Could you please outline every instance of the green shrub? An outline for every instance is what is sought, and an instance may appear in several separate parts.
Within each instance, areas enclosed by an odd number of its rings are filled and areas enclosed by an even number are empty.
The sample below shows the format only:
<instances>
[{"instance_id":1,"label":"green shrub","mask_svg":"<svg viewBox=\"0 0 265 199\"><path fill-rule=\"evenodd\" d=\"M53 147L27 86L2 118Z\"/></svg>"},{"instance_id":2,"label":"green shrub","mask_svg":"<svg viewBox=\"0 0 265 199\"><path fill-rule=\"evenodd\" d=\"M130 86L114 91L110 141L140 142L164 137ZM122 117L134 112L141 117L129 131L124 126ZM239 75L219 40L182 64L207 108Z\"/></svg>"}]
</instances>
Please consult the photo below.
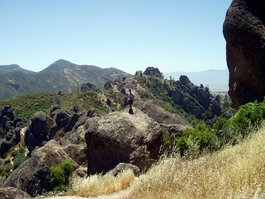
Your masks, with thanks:
<instances>
[{"instance_id":1,"label":"green shrub","mask_svg":"<svg viewBox=\"0 0 265 199\"><path fill-rule=\"evenodd\" d=\"M176 138L176 147L182 156L186 153L196 153L205 150L213 150L218 149L219 145L219 142L217 136L213 130L208 128L205 124L198 124L193 128L187 129L184 133L181 138Z\"/></svg>"},{"instance_id":2,"label":"green shrub","mask_svg":"<svg viewBox=\"0 0 265 199\"><path fill-rule=\"evenodd\" d=\"M77 101L73 102L71 109L72 111L76 112L76 113L80 111L80 108L77 102L75 102Z\"/></svg>"},{"instance_id":3,"label":"green shrub","mask_svg":"<svg viewBox=\"0 0 265 199\"><path fill-rule=\"evenodd\" d=\"M50 183L52 187L54 192L66 191L67 189L67 184L68 186L70 176L71 176L74 169L72 160L67 159L65 160L64 160L60 163L57 165L52 166L49 171L50 171Z\"/></svg>"},{"instance_id":4,"label":"green shrub","mask_svg":"<svg viewBox=\"0 0 265 199\"><path fill-rule=\"evenodd\" d=\"M249 134L253 129L253 127L259 126L261 122L265 117L265 101L264 101L260 103L256 102L253 102L242 105L232 118L229 120L229 124L234 132L235 131L236 131L240 133L243 137Z\"/></svg>"},{"instance_id":5,"label":"green shrub","mask_svg":"<svg viewBox=\"0 0 265 199\"><path fill-rule=\"evenodd\" d=\"M175 142L176 140L176 136L174 134L170 134L168 131L164 131L163 134L163 144L166 149L172 151L174 148L176 144Z\"/></svg>"},{"instance_id":6,"label":"green shrub","mask_svg":"<svg viewBox=\"0 0 265 199\"><path fill-rule=\"evenodd\" d=\"M1 173L1 177L2 176L8 177L12 170L12 165L10 161L10 160L6 161L5 161L2 166L0 170Z\"/></svg>"},{"instance_id":7,"label":"green shrub","mask_svg":"<svg viewBox=\"0 0 265 199\"><path fill-rule=\"evenodd\" d=\"M237 143L243 138L250 134L254 129L260 125L262 121L265 117L265 101L259 103L257 102L251 102L241 106L237 112L228 120L224 118L220 117L215 123L213 127L217 135L220 142L220 145L232 144L236 144Z\"/></svg>"},{"instance_id":8,"label":"green shrub","mask_svg":"<svg viewBox=\"0 0 265 199\"><path fill-rule=\"evenodd\" d=\"M25 153L22 153L18 151L18 153L14 156L13 163L13 169L15 169L26 160L26 158L24 154Z\"/></svg>"}]
</instances>

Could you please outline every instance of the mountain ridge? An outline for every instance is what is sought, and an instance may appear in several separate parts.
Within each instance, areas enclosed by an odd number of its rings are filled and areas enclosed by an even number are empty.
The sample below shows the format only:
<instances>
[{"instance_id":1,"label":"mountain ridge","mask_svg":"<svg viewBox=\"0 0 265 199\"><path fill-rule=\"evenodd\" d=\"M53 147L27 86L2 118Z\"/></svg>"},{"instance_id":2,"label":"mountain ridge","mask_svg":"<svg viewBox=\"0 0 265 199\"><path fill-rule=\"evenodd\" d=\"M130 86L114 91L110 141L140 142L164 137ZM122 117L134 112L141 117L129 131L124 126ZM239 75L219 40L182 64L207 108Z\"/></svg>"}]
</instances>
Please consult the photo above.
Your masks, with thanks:
<instances>
[{"instance_id":1,"label":"mountain ridge","mask_svg":"<svg viewBox=\"0 0 265 199\"><path fill-rule=\"evenodd\" d=\"M103 69L97 66L89 65L78 65L66 60L61 59L56 61L43 70L38 72L34 72L26 70L22 68L18 65L6 65L0 66L0 99L4 99L26 93L39 92L54 92L65 91L63 92L71 91L79 89L82 84L90 82L96 85L99 89L103 88L105 83L109 80L113 80L122 77L127 77L131 76L131 75L123 71L113 68Z\"/></svg>"}]
</instances>

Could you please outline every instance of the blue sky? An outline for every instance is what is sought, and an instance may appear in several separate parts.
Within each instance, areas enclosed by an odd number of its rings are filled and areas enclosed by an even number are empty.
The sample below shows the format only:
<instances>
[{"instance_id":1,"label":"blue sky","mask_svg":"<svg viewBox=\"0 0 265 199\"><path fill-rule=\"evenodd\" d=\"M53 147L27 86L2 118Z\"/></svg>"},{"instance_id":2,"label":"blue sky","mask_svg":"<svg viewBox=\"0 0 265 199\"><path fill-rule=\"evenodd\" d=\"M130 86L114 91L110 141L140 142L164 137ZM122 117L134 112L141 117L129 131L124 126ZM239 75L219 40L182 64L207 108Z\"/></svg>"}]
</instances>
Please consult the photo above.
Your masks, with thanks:
<instances>
[{"instance_id":1,"label":"blue sky","mask_svg":"<svg viewBox=\"0 0 265 199\"><path fill-rule=\"evenodd\" d=\"M222 34L222 26L226 12L232 0L191 0L187 1L179 0L0 0L0 65L11 64L17 64L24 68L35 71L40 71L58 59L65 59L77 64L92 64L103 68L110 67L115 67L133 74L137 70L143 70L148 66L158 67L163 72L186 71L201 71L211 69L226 69L225 46L225 41Z\"/></svg>"}]
</instances>

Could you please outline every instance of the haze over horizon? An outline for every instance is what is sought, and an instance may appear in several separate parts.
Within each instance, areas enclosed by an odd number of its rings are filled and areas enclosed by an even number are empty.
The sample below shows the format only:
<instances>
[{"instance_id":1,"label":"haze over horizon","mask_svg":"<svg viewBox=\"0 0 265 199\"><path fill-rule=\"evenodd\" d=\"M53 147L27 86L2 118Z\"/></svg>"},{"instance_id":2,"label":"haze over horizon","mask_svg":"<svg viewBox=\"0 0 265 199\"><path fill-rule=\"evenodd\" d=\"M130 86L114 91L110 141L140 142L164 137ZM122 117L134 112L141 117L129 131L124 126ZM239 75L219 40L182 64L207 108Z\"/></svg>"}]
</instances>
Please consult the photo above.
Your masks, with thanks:
<instances>
[{"instance_id":1,"label":"haze over horizon","mask_svg":"<svg viewBox=\"0 0 265 199\"><path fill-rule=\"evenodd\" d=\"M59 59L64 59L77 64L95 65L103 68L114 67L132 74L137 70L143 70L148 66L158 67L163 73L179 71L193 72L214 69L218 70L226 68L225 47L225 41L222 34L222 26L226 12L232 0L214 1L207 0L197 1L181 1L167 0L163 1L139 0L132 1L124 0L105 1L101 0L94 1L90 0L65 1L59 0L36 1L32 0L25 1L13 0L0 0L0 22L1 34L0 65L17 64L26 69L33 71L40 71Z\"/></svg>"}]
</instances>

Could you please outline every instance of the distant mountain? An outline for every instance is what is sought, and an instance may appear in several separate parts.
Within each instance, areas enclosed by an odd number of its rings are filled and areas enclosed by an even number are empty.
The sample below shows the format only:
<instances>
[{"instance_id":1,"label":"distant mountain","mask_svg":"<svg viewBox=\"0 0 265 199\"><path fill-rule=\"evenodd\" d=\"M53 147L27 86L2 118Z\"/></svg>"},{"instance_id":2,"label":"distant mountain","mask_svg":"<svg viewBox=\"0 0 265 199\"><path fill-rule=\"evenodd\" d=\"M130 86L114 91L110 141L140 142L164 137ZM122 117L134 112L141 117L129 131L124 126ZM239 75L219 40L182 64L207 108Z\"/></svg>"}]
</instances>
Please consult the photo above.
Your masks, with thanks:
<instances>
[{"instance_id":1,"label":"distant mountain","mask_svg":"<svg viewBox=\"0 0 265 199\"><path fill-rule=\"evenodd\" d=\"M228 83L229 73L227 69L223 69L225 70L210 70L198 72L180 72L166 73L164 74L166 78L170 78L170 76L176 80L179 79L180 75L186 75L195 85L199 85L202 84L205 86L209 87L211 91L216 92L224 92L228 91Z\"/></svg>"},{"instance_id":2,"label":"distant mountain","mask_svg":"<svg viewBox=\"0 0 265 199\"><path fill-rule=\"evenodd\" d=\"M120 70L113 68L103 69L99 67L90 65L78 65L65 60L58 60L49 66L45 69L39 72L33 72L23 69L17 65L12 65L0 66L0 99L6 98L19 95L24 93L41 92L47 92L70 91L80 88L81 84L89 82L95 84L98 88L102 89L104 85L108 80L112 80L116 79L120 77L127 77L131 75Z\"/></svg>"},{"instance_id":3,"label":"distant mountain","mask_svg":"<svg viewBox=\"0 0 265 199\"><path fill-rule=\"evenodd\" d=\"M30 71L29 71L22 68L18 65L14 64L10 65L0 65L0 75L5 74L12 72L18 72L31 73L35 73Z\"/></svg>"}]
</instances>

